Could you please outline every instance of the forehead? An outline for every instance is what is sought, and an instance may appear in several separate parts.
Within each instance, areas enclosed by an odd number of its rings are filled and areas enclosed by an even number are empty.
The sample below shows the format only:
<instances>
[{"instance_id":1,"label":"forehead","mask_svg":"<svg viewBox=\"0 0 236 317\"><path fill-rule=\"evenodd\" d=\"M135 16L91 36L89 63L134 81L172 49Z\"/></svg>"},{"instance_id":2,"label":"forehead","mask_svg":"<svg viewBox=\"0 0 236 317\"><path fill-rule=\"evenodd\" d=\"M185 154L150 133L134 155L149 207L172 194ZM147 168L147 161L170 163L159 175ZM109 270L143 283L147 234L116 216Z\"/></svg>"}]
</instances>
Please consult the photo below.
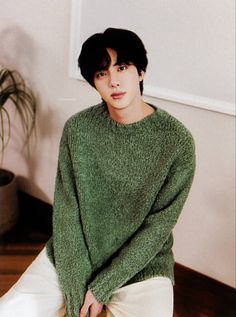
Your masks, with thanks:
<instances>
[{"instance_id":1,"label":"forehead","mask_svg":"<svg viewBox=\"0 0 236 317\"><path fill-rule=\"evenodd\" d=\"M117 52L115 49L108 47L103 49L96 52L94 57L91 61L93 65L92 67L94 71L94 73L100 70L107 70L110 66L111 65L115 66L123 63L129 64L132 63L123 52Z\"/></svg>"},{"instance_id":2,"label":"forehead","mask_svg":"<svg viewBox=\"0 0 236 317\"><path fill-rule=\"evenodd\" d=\"M105 48L101 54L98 54L97 59L97 61L95 67L95 71L101 70L105 70L109 68L111 64L112 65L113 65L117 63L117 52L113 49L109 48Z\"/></svg>"},{"instance_id":3,"label":"forehead","mask_svg":"<svg viewBox=\"0 0 236 317\"><path fill-rule=\"evenodd\" d=\"M110 57L110 64L113 65L117 63L117 53L114 49L110 48L106 48L107 52Z\"/></svg>"}]
</instances>

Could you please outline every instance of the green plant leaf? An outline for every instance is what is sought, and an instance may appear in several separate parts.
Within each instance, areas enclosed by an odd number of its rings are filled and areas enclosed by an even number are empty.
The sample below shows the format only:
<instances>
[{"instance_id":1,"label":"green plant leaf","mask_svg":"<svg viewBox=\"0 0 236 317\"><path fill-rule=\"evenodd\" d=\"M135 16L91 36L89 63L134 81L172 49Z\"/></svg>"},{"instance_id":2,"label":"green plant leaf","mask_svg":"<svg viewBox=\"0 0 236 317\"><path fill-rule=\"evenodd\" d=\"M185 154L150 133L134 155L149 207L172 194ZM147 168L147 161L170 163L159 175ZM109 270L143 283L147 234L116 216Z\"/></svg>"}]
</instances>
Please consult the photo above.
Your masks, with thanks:
<instances>
[{"instance_id":1,"label":"green plant leaf","mask_svg":"<svg viewBox=\"0 0 236 317\"><path fill-rule=\"evenodd\" d=\"M0 154L2 159L4 151L10 140L11 136L12 121L10 112L9 111L9 104L13 105L15 111L19 116L21 124L22 129L24 134L24 143L23 147L28 145L29 139L35 127L36 109L36 99L31 89L26 85L24 80L20 73L14 70L4 68L0 70L0 125L1 123L0 132Z\"/></svg>"}]
</instances>

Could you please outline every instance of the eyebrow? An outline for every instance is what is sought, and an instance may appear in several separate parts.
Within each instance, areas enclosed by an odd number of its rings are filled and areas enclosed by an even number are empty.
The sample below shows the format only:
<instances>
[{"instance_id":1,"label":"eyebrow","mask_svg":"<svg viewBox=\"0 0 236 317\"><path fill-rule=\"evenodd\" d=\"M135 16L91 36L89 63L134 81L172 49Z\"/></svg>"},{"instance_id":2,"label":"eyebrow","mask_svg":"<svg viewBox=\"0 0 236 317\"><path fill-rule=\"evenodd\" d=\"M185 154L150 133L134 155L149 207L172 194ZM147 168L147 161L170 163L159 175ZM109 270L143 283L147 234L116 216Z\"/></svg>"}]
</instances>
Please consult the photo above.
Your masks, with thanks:
<instances>
[{"instance_id":1,"label":"eyebrow","mask_svg":"<svg viewBox=\"0 0 236 317\"><path fill-rule=\"evenodd\" d=\"M133 63L129 62L121 61L120 62L116 61L116 63L112 65L115 66L124 64L128 65L131 65Z\"/></svg>"},{"instance_id":2,"label":"eyebrow","mask_svg":"<svg viewBox=\"0 0 236 317\"><path fill-rule=\"evenodd\" d=\"M105 71L108 70L109 66L110 68L111 62L110 60L110 63L107 65L96 70L94 73L95 74L101 71ZM118 61L118 60L111 66L115 66L123 64L130 65L132 64L132 62Z\"/></svg>"},{"instance_id":3,"label":"eyebrow","mask_svg":"<svg viewBox=\"0 0 236 317\"><path fill-rule=\"evenodd\" d=\"M94 72L96 73L100 71L108 70L109 66L110 68L111 63L108 63L110 64L105 67L102 67L100 68L96 71ZM111 66L114 66L121 65L122 63L126 63L124 62L120 62L120 63L117 61Z\"/></svg>"}]
</instances>

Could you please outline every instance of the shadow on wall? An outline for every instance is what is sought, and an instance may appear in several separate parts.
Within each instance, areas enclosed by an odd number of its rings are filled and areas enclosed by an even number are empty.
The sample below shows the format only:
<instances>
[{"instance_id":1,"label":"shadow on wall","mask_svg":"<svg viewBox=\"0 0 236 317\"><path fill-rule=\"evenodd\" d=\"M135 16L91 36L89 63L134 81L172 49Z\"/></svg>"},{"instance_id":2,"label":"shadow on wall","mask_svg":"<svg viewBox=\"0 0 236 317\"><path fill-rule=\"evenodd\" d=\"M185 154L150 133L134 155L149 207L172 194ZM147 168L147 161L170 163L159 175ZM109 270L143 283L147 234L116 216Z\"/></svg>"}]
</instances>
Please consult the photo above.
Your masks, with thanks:
<instances>
[{"instance_id":1,"label":"shadow on wall","mask_svg":"<svg viewBox=\"0 0 236 317\"><path fill-rule=\"evenodd\" d=\"M38 186L35 183L31 184L32 189L36 196L32 197L32 201L34 199L36 200L37 198L35 197L40 197L40 202L43 203L48 204L49 199L48 198L47 194ZM23 188L27 188L29 181L26 177L21 176L17 176L17 181ZM20 199L22 195L26 195L27 197L31 197L29 196L23 192L20 192ZM29 212L33 213L34 209L30 210L27 210L27 212ZM30 166L29 164L29 168L30 170Z\"/></svg>"},{"instance_id":2,"label":"shadow on wall","mask_svg":"<svg viewBox=\"0 0 236 317\"><path fill-rule=\"evenodd\" d=\"M10 28L6 28L1 31L0 34L1 49L0 52L0 64L4 65L7 67L16 69L21 72L24 77L28 77L33 78L32 73L32 69L33 71L32 65L35 61L37 55L35 47L34 39L27 34L26 32L16 25L15 25Z\"/></svg>"},{"instance_id":3,"label":"shadow on wall","mask_svg":"<svg viewBox=\"0 0 236 317\"><path fill-rule=\"evenodd\" d=\"M25 179L20 177L18 182L21 189L32 192L43 200L48 201L50 200L46 193L43 193L36 184L36 175L38 171L41 152L38 146L45 141L49 144L53 142L53 135L56 131L55 124L55 114L53 114L53 107L45 106L39 92L39 81L37 78L36 69L38 52L34 38L23 29L17 25L13 25L0 31L0 40L1 44L0 55L0 67L5 67L10 69L14 69L20 72L29 86L35 93L37 101L36 127L35 132L32 136L29 143L30 153L30 157L26 148L22 151L23 146L22 131L20 123L17 117L13 115L13 121L11 141L7 149L4 159L3 165L12 167L13 171L16 166L16 174L27 175Z\"/></svg>"}]
</instances>

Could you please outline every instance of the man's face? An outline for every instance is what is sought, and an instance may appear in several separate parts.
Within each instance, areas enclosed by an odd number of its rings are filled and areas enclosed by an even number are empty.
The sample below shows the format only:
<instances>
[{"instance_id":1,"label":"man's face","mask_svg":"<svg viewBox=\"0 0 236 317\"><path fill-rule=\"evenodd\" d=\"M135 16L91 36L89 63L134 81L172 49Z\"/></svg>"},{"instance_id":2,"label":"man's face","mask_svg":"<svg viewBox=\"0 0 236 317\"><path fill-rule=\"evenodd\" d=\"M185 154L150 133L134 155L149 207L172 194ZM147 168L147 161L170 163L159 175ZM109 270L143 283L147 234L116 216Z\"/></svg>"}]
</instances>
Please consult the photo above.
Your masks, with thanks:
<instances>
[{"instance_id":1,"label":"man's face","mask_svg":"<svg viewBox=\"0 0 236 317\"><path fill-rule=\"evenodd\" d=\"M107 51L111 58L111 62L107 70L102 70L95 73L94 78L94 84L97 90L103 99L107 104L109 110L119 110L124 109L128 107L135 107L136 104L140 102L141 98L139 83L143 80L144 74L139 75L137 69L134 65L121 64L117 64L117 54L115 50L108 48Z\"/></svg>"}]
</instances>

